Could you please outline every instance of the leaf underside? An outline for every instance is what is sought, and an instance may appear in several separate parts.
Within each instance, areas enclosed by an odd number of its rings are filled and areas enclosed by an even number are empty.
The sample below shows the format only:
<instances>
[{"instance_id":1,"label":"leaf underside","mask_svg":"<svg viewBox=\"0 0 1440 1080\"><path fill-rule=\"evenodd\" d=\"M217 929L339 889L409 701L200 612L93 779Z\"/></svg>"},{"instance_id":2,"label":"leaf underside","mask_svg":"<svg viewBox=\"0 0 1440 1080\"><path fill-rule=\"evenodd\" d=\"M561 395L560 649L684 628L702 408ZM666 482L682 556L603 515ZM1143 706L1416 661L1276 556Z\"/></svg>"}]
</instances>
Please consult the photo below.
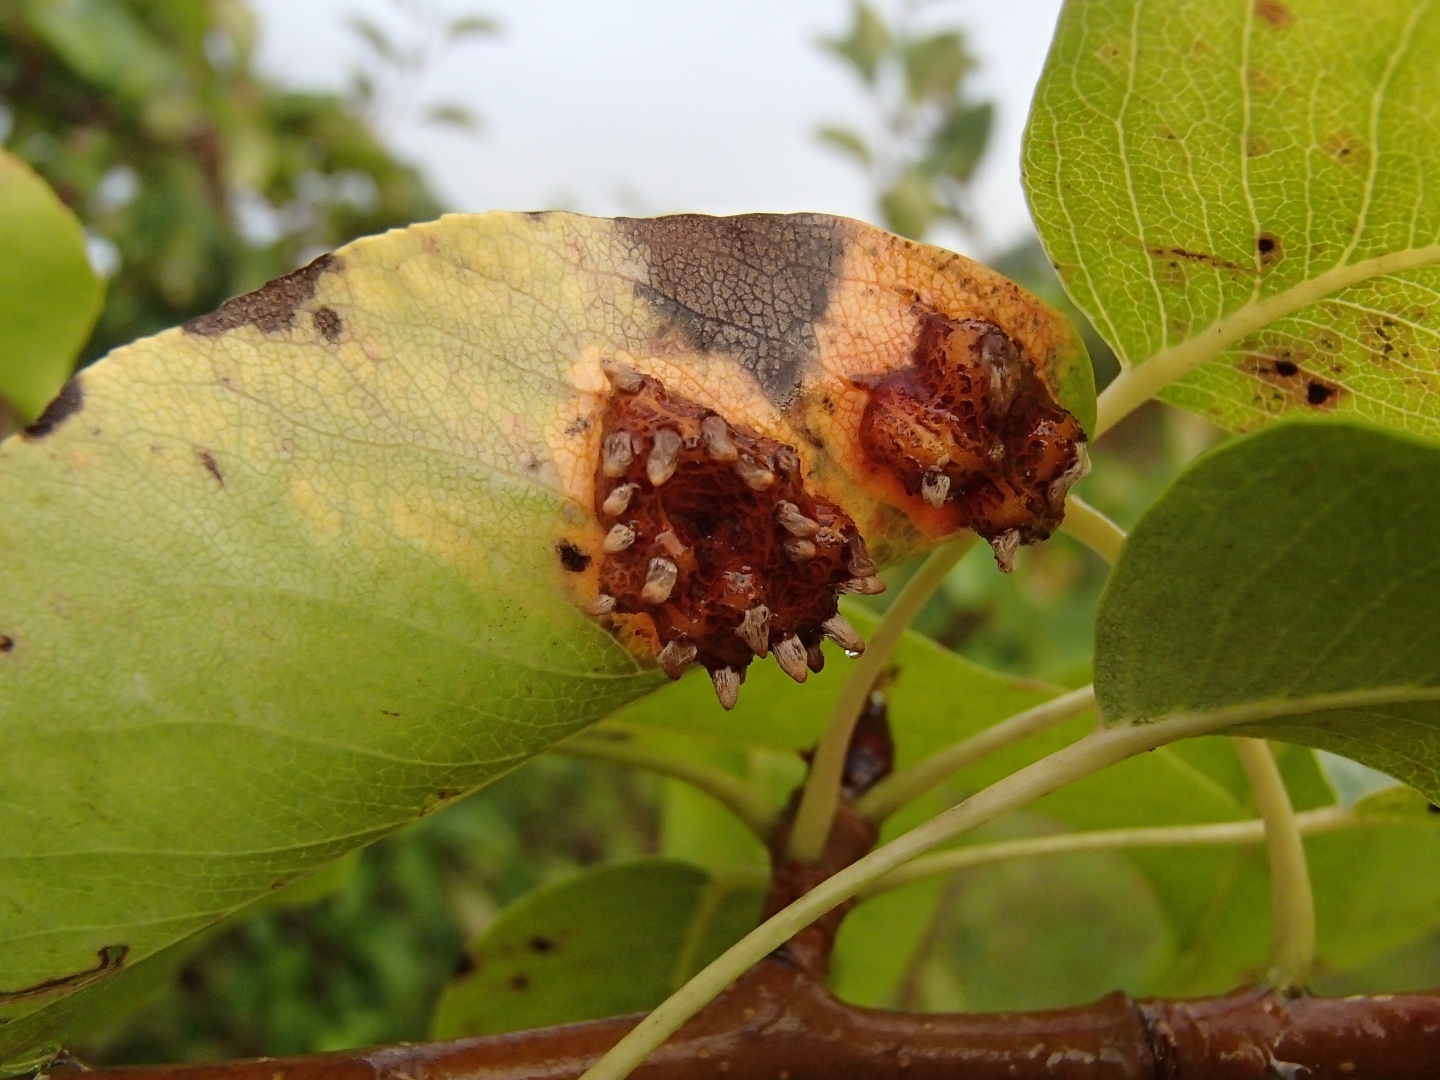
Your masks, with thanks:
<instances>
[{"instance_id":1,"label":"leaf underside","mask_svg":"<svg viewBox=\"0 0 1440 1080\"><path fill-rule=\"evenodd\" d=\"M1039 232L1070 294L1128 366L1182 347L1205 363L1161 396L1236 430L1248 430L1275 416L1298 413L1351 415L1432 437L1440 434L1440 116L1440 10L1429 0L1398 0L1361 4L1338 0L1236 0L1163 4L1139 0L1071 0L1064 9L1025 138L1025 182Z\"/></svg>"}]
</instances>

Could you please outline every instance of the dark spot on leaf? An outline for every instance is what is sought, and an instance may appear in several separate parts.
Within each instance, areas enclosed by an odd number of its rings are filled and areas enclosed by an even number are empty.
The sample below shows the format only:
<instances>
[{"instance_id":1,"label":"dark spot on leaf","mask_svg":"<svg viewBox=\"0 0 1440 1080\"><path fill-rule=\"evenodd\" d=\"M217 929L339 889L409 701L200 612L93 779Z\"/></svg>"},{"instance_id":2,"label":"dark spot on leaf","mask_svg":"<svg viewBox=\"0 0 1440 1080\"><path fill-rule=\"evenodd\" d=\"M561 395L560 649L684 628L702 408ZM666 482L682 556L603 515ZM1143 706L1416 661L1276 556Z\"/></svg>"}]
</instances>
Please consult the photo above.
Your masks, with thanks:
<instances>
[{"instance_id":1,"label":"dark spot on leaf","mask_svg":"<svg viewBox=\"0 0 1440 1080\"><path fill-rule=\"evenodd\" d=\"M80 411L84 403L84 396L80 378L77 376L70 379L62 388L55 398L47 405L38 418L24 429L22 434L25 439L36 440L51 434L63 421Z\"/></svg>"},{"instance_id":2,"label":"dark spot on leaf","mask_svg":"<svg viewBox=\"0 0 1440 1080\"><path fill-rule=\"evenodd\" d=\"M530 949L535 952L545 954L552 952L555 948L556 944L552 939L538 935L531 938L528 943Z\"/></svg>"},{"instance_id":3,"label":"dark spot on leaf","mask_svg":"<svg viewBox=\"0 0 1440 1080\"><path fill-rule=\"evenodd\" d=\"M221 487L225 486L224 478L216 459L212 452L204 448L197 448L197 458L202 465L212 476Z\"/></svg>"},{"instance_id":4,"label":"dark spot on leaf","mask_svg":"<svg viewBox=\"0 0 1440 1080\"><path fill-rule=\"evenodd\" d=\"M576 436L582 434L590 429L591 425L591 419L586 416L580 416L571 422L565 429L565 433L570 436Z\"/></svg>"},{"instance_id":5,"label":"dark spot on leaf","mask_svg":"<svg viewBox=\"0 0 1440 1080\"><path fill-rule=\"evenodd\" d=\"M1369 163L1369 150L1366 144L1352 132L1345 131L1333 134L1325 142L1324 149L1333 159L1342 164L1360 169L1367 168Z\"/></svg>"},{"instance_id":6,"label":"dark spot on leaf","mask_svg":"<svg viewBox=\"0 0 1440 1080\"><path fill-rule=\"evenodd\" d=\"M339 339L343 329L343 324L341 318L335 310L328 306L322 306L315 311L312 316L312 321L317 331L321 333L329 342L334 343Z\"/></svg>"},{"instance_id":7,"label":"dark spot on leaf","mask_svg":"<svg viewBox=\"0 0 1440 1080\"><path fill-rule=\"evenodd\" d=\"M1283 256L1283 247L1280 239L1276 234L1266 232L1259 235L1256 242L1257 251L1262 265L1269 266L1278 262Z\"/></svg>"},{"instance_id":8,"label":"dark spot on leaf","mask_svg":"<svg viewBox=\"0 0 1440 1080\"><path fill-rule=\"evenodd\" d=\"M1258 378L1272 389L1268 399L1262 397L1261 401L1269 412L1278 412L1290 406L1303 406L1322 409L1333 409L1345 391L1342 386L1307 369L1304 362L1308 357L1306 350L1277 346L1270 354L1251 354L1243 358L1239 366L1244 371Z\"/></svg>"},{"instance_id":9,"label":"dark spot on leaf","mask_svg":"<svg viewBox=\"0 0 1440 1080\"><path fill-rule=\"evenodd\" d=\"M183 329L189 333L202 336L216 336L243 326L252 325L266 333L275 333L292 327L297 309L313 298L319 280L326 272L339 271L342 267L342 260L330 254L323 254L306 266L274 280L253 292L225 301L215 312L195 318L184 324Z\"/></svg>"},{"instance_id":10,"label":"dark spot on leaf","mask_svg":"<svg viewBox=\"0 0 1440 1080\"><path fill-rule=\"evenodd\" d=\"M122 966L130 948L127 944L105 946L96 951L97 965L82 971L33 984L16 990L0 991L0 1003L15 1001L41 996L62 988L74 989L94 981Z\"/></svg>"},{"instance_id":11,"label":"dark spot on leaf","mask_svg":"<svg viewBox=\"0 0 1440 1080\"><path fill-rule=\"evenodd\" d=\"M753 374L768 397L784 410L798 395L802 370L818 349L814 325L823 316L838 279L849 229L844 223L825 215L747 215L725 217L685 214L649 219L616 218L616 229L642 247L649 280L636 283L636 294L670 320L673 330L693 349L733 354Z\"/></svg>"},{"instance_id":12,"label":"dark spot on leaf","mask_svg":"<svg viewBox=\"0 0 1440 1080\"><path fill-rule=\"evenodd\" d=\"M13 638L7 635L0 635L0 653L9 653L14 649L15 643Z\"/></svg>"},{"instance_id":13,"label":"dark spot on leaf","mask_svg":"<svg viewBox=\"0 0 1440 1080\"><path fill-rule=\"evenodd\" d=\"M524 972L517 972L510 978L509 984L513 990L520 991L526 991L530 986L530 979Z\"/></svg>"},{"instance_id":14,"label":"dark spot on leaf","mask_svg":"<svg viewBox=\"0 0 1440 1080\"><path fill-rule=\"evenodd\" d=\"M1264 156L1270 153L1271 147L1269 142L1262 137L1254 136L1247 139L1246 146L1246 155L1250 158L1256 158Z\"/></svg>"},{"instance_id":15,"label":"dark spot on leaf","mask_svg":"<svg viewBox=\"0 0 1440 1080\"><path fill-rule=\"evenodd\" d=\"M1428 812L1433 813L1440 814L1440 805L1433 803L1429 803L1427 807Z\"/></svg>"},{"instance_id":16,"label":"dark spot on leaf","mask_svg":"<svg viewBox=\"0 0 1440 1080\"><path fill-rule=\"evenodd\" d=\"M583 552L574 544L567 540L562 540L556 544L556 549L563 567L567 572L578 573L585 571L591 563L591 557Z\"/></svg>"},{"instance_id":17,"label":"dark spot on leaf","mask_svg":"<svg viewBox=\"0 0 1440 1080\"><path fill-rule=\"evenodd\" d=\"M461 977L469 974L478 969L478 965L472 956L468 952L462 954L458 957L453 970L453 977Z\"/></svg>"},{"instance_id":18,"label":"dark spot on leaf","mask_svg":"<svg viewBox=\"0 0 1440 1080\"><path fill-rule=\"evenodd\" d=\"M397 711L381 709L379 710L381 714L394 718L398 718L401 714Z\"/></svg>"},{"instance_id":19,"label":"dark spot on leaf","mask_svg":"<svg viewBox=\"0 0 1440 1080\"><path fill-rule=\"evenodd\" d=\"M1255 7L1255 14L1262 20L1273 27L1282 28L1289 26L1293 20L1293 16L1290 10L1279 0L1257 0Z\"/></svg>"}]
</instances>

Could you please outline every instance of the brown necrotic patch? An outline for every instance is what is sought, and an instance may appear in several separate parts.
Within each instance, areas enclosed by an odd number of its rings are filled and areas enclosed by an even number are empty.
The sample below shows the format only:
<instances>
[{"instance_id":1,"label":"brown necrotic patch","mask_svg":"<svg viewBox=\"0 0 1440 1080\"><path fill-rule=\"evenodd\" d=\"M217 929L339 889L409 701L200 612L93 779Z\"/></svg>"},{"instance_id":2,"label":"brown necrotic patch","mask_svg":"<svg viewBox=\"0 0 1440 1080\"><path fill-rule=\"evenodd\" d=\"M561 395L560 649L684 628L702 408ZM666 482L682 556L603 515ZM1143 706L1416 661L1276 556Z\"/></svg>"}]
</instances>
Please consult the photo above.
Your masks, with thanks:
<instances>
[{"instance_id":1,"label":"brown necrotic patch","mask_svg":"<svg viewBox=\"0 0 1440 1080\"><path fill-rule=\"evenodd\" d=\"M1242 359L1241 368L1271 387L1269 404L1273 407L1303 406L1312 409L1325 411L1334 410L1346 391L1342 385L1307 369L1303 363L1309 358L1306 353L1291 349L1279 349L1269 354L1252 354Z\"/></svg>"},{"instance_id":2,"label":"brown necrotic patch","mask_svg":"<svg viewBox=\"0 0 1440 1080\"><path fill-rule=\"evenodd\" d=\"M846 223L824 214L777 215L757 214L722 217L686 214L649 219L616 218L616 229L642 247L649 280L636 286L637 294L668 319L689 346L699 351L731 354L754 375L769 399L782 409L790 407L799 391L803 367L818 352L814 324L824 315L840 273L848 233Z\"/></svg>"},{"instance_id":3,"label":"brown necrotic patch","mask_svg":"<svg viewBox=\"0 0 1440 1080\"><path fill-rule=\"evenodd\" d=\"M666 673L677 679L693 661L710 672L722 705L732 707L748 663L773 651L780 666L799 682L824 662L819 645L826 635L853 652L864 644L836 610L839 592L878 592L883 588L853 520L835 504L812 494L804 483L800 459L793 448L739 425L627 368L612 366L608 371L615 388L601 416L600 456L594 476L596 512L606 532L599 557L599 594L590 611L610 619L622 636L652 641Z\"/></svg>"},{"instance_id":4,"label":"brown necrotic patch","mask_svg":"<svg viewBox=\"0 0 1440 1080\"><path fill-rule=\"evenodd\" d=\"M37 440L49 435L63 422L80 411L84 404L84 394L80 378L76 376L66 382L55 398L50 401L37 419L23 429L22 437L28 440Z\"/></svg>"},{"instance_id":5,"label":"brown necrotic patch","mask_svg":"<svg viewBox=\"0 0 1440 1080\"><path fill-rule=\"evenodd\" d=\"M996 325L976 319L957 321L931 313L924 317L911 365L868 380L870 396L861 423L860 440L871 461L897 484L912 518L931 521L937 534L969 527L991 542L1002 570L1011 568L1016 547L1048 537L1060 523L1068 490L1089 471L1084 433L1077 420L1057 403L1017 344Z\"/></svg>"},{"instance_id":6,"label":"brown necrotic patch","mask_svg":"<svg viewBox=\"0 0 1440 1080\"><path fill-rule=\"evenodd\" d=\"M292 327L298 309L313 298L320 278L326 273L339 271L342 267L341 259L326 253L300 269L271 281L253 292L225 301L215 312L192 319L182 326L186 332L202 336L215 336L245 325L252 325L266 333L275 333ZM317 328L328 337L324 328L317 312ZM339 318L335 316L334 331L339 332Z\"/></svg>"}]
</instances>

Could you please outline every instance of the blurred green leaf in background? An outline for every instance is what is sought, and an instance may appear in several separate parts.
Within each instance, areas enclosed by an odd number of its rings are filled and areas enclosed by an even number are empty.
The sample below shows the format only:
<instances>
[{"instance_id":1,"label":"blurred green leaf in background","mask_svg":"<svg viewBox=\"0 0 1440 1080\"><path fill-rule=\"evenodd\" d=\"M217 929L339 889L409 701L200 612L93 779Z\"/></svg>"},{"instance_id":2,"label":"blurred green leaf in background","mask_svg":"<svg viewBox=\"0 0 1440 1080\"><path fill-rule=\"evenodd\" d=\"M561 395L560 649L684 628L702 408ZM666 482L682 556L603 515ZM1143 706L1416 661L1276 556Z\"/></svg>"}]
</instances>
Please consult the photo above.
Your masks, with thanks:
<instances>
[{"instance_id":1,"label":"blurred green leaf in background","mask_svg":"<svg viewBox=\"0 0 1440 1080\"><path fill-rule=\"evenodd\" d=\"M90 361L119 345L185 321L353 238L436 216L440 208L417 171L397 160L373 133L361 103L332 94L292 92L275 85L254 69L255 21L244 0L8 0L0 6L0 132L4 145L48 182L87 229L92 260L110 280L103 311L81 358Z\"/></svg>"},{"instance_id":2,"label":"blurred green leaf in background","mask_svg":"<svg viewBox=\"0 0 1440 1080\"><path fill-rule=\"evenodd\" d=\"M76 219L41 178L16 157L0 149L0 437L37 416L64 383L98 313L104 287L87 262L84 233Z\"/></svg>"}]
</instances>

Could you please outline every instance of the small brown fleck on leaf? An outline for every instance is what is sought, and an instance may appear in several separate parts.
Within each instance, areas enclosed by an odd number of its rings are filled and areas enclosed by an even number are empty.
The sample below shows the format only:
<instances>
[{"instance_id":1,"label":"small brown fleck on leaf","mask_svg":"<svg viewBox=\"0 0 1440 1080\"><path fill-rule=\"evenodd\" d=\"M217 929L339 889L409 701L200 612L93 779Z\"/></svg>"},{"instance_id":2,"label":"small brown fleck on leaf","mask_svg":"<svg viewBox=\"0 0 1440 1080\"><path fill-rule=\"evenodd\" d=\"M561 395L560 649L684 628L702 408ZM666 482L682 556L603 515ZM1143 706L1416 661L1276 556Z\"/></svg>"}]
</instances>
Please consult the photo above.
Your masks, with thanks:
<instances>
[{"instance_id":1,"label":"small brown fleck on leaf","mask_svg":"<svg viewBox=\"0 0 1440 1080\"><path fill-rule=\"evenodd\" d=\"M401 714L397 711L383 709L379 710L382 715L394 718L398 718Z\"/></svg>"},{"instance_id":2,"label":"small brown fleck on leaf","mask_svg":"<svg viewBox=\"0 0 1440 1080\"><path fill-rule=\"evenodd\" d=\"M1358 169L1368 169L1370 155L1368 145L1352 132L1344 131L1329 135L1324 145L1325 152L1336 161L1344 165Z\"/></svg>"},{"instance_id":3,"label":"small brown fleck on leaf","mask_svg":"<svg viewBox=\"0 0 1440 1080\"><path fill-rule=\"evenodd\" d=\"M537 935L531 938L528 943L529 947L532 951L544 954L552 952L556 947L556 941L543 936Z\"/></svg>"},{"instance_id":4,"label":"small brown fleck on leaf","mask_svg":"<svg viewBox=\"0 0 1440 1080\"><path fill-rule=\"evenodd\" d=\"M38 418L23 430L22 437L28 440L37 440L51 434L62 422L80 411L84 404L84 395L80 377L76 375L66 383L54 399L47 405Z\"/></svg>"},{"instance_id":5,"label":"small brown fleck on leaf","mask_svg":"<svg viewBox=\"0 0 1440 1080\"><path fill-rule=\"evenodd\" d=\"M331 343L337 342L343 330L343 323L338 313L332 308L328 306L322 306L316 310L312 316L312 321L316 329Z\"/></svg>"},{"instance_id":6,"label":"small brown fleck on leaf","mask_svg":"<svg viewBox=\"0 0 1440 1080\"><path fill-rule=\"evenodd\" d=\"M1246 156L1252 159L1265 156L1271 152L1271 146L1268 140L1259 136L1251 136L1246 143Z\"/></svg>"},{"instance_id":7,"label":"small brown fleck on leaf","mask_svg":"<svg viewBox=\"0 0 1440 1080\"><path fill-rule=\"evenodd\" d=\"M1284 254L1282 241L1278 235L1266 231L1257 237L1256 246L1262 266L1270 266L1280 261Z\"/></svg>"},{"instance_id":8,"label":"small brown fleck on leaf","mask_svg":"<svg viewBox=\"0 0 1440 1080\"><path fill-rule=\"evenodd\" d=\"M509 979L509 984L511 988L517 991L526 991L530 986L530 979L524 972L517 972Z\"/></svg>"},{"instance_id":9,"label":"small brown fleck on leaf","mask_svg":"<svg viewBox=\"0 0 1440 1080\"><path fill-rule=\"evenodd\" d=\"M1263 21L1273 27L1278 28L1288 27L1293 22L1293 15L1286 5L1278 0L1257 0L1255 7L1255 14Z\"/></svg>"},{"instance_id":10,"label":"small brown fleck on leaf","mask_svg":"<svg viewBox=\"0 0 1440 1080\"><path fill-rule=\"evenodd\" d=\"M7 635L0 634L0 653L9 653L14 649L15 643L13 638Z\"/></svg>"},{"instance_id":11,"label":"small brown fleck on leaf","mask_svg":"<svg viewBox=\"0 0 1440 1080\"><path fill-rule=\"evenodd\" d=\"M1245 268L1234 262L1222 259L1218 256L1213 254L1191 250L1183 247L1174 246L1172 247L1151 247L1146 249L1153 255L1162 258L1172 258L1199 263L1209 266L1242 272Z\"/></svg>"},{"instance_id":12,"label":"small brown fleck on leaf","mask_svg":"<svg viewBox=\"0 0 1440 1080\"><path fill-rule=\"evenodd\" d=\"M214 312L193 319L183 325L185 332L202 336L216 336L243 326L252 325L266 333L275 333L292 327L297 309L313 298L319 279L328 272L338 272L342 267L342 261L334 255L325 253L304 267L273 280L255 291L226 301Z\"/></svg>"},{"instance_id":13,"label":"small brown fleck on leaf","mask_svg":"<svg viewBox=\"0 0 1440 1080\"><path fill-rule=\"evenodd\" d=\"M202 465L212 476L221 487L225 487L225 481L221 470L213 453L206 448L197 448L197 458Z\"/></svg>"},{"instance_id":14,"label":"small brown fleck on leaf","mask_svg":"<svg viewBox=\"0 0 1440 1080\"><path fill-rule=\"evenodd\" d=\"M575 544L568 540L561 540L556 544L556 549L563 567L567 572L578 573L585 571L591 563L591 557L580 550Z\"/></svg>"}]
</instances>

